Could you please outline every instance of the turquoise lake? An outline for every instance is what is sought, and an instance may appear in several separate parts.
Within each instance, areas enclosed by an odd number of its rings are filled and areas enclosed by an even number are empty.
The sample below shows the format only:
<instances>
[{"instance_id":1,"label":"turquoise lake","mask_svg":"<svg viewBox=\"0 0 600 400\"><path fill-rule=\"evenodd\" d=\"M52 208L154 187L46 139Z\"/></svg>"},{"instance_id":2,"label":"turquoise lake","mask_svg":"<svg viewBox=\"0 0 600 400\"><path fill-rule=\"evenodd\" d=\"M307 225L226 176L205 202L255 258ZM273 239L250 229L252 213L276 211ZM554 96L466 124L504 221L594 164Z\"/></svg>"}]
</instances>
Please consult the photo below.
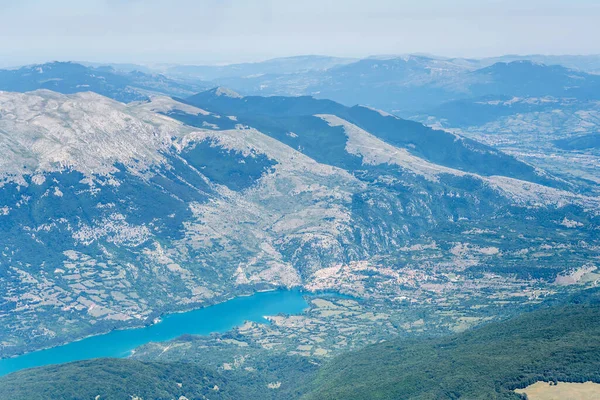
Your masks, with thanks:
<instances>
[{"instance_id":1,"label":"turquoise lake","mask_svg":"<svg viewBox=\"0 0 600 400\"><path fill-rule=\"evenodd\" d=\"M91 337L64 345L21 355L17 357L0 360L0 376L23 369L34 367L80 360L107 357L128 357L133 349L149 342L167 341L185 334L207 335L213 333L227 331L248 321L265 322L264 316L280 314L300 314L308 305L300 291L272 291L259 293L245 297L238 297L223 303L192 311L164 316L161 322L148 327L113 331L109 333Z\"/></svg>"}]
</instances>

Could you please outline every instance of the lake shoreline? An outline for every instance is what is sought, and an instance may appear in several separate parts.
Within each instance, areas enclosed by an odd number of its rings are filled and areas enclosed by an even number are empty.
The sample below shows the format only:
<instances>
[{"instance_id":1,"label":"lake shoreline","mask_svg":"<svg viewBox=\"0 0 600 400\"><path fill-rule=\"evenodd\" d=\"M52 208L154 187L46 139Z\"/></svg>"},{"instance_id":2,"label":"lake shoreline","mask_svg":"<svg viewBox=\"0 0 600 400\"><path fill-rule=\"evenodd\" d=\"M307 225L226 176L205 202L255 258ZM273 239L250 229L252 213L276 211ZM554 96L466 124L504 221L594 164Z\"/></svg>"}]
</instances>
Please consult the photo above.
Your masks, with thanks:
<instances>
[{"instance_id":1,"label":"lake shoreline","mask_svg":"<svg viewBox=\"0 0 600 400\"><path fill-rule=\"evenodd\" d=\"M93 356L87 357L77 355L63 362L60 358L54 362L39 361L49 354L59 353L66 348L74 348L81 347L86 351L84 345L91 343L102 343L108 336L125 338L130 344L132 348L128 349L126 357L130 355L132 350L150 341L164 341L171 340L184 334L208 335L225 332L242 324L246 321L264 321L264 315L289 314L300 314L309 306L304 296L311 294L298 287L290 290L279 288L257 291L250 294L245 293L226 300L220 301L194 308L160 315L162 322L111 330L104 333L90 335L58 345L0 359L0 377L19 370L33 367L94 358L115 357L122 358L121 348L109 350L107 355L96 356L100 351L86 349ZM221 315L213 315L215 307L219 309L228 310L233 314L225 322L219 321L225 318ZM141 336L147 335L146 339L134 339L137 334ZM169 331L168 326L175 324L181 324ZM193 318L196 325L189 325L189 318ZM215 325L213 330L209 327L211 322ZM36 365L29 365L26 360L32 360L31 364ZM156 337L148 336L155 333ZM272 301L279 298L279 301Z\"/></svg>"},{"instance_id":2,"label":"lake shoreline","mask_svg":"<svg viewBox=\"0 0 600 400\"><path fill-rule=\"evenodd\" d=\"M329 290L317 290L313 291L307 290L302 286L298 286L287 288L282 286L266 289L262 289L251 292L241 292L241 294L227 297L213 302L201 303L195 303L192 307L179 309L178 310L161 313L154 317L150 323L144 323L115 328L85 335L72 340L69 340L48 346L40 347L30 351L22 352L0 358L0 362L4 360L20 357L25 355L47 350L85 340L93 337L105 335L117 331L121 331L141 329L155 325L163 321L164 318L170 315L180 314L200 310L230 301L237 298L250 297L259 293L265 293L281 291L297 291L306 296L325 296L346 297L350 299L360 299L360 297L354 296L344 293L340 293Z\"/></svg>"},{"instance_id":3,"label":"lake shoreline","mask_svg":"<svg viewBox=\"0 0 600 400\"><path fill-rule=\"evenodd\" d=\"M112 332L136 329L141 329L155 325L158 323L162 322L163 318L170 315L180 314L199 310L220 304L242 297L250 297L258 293L263 293L283 290L287 290L291 291L295 290L304 291L299 286L290 288L278 287L270 289L257 290L251 293L243 292L239 295L232 296L212 302L194 304L190 307L167 312L163 312L152 318L152 322L148 323L144 321L142 323L129 326L120 327L85 335L72 340L68 340L54 345L35 348L34 350L18 353L8 356L0 357L0 361L14 358L41 351L47 350L94 337L108 334ZM157 319L161 320L158 322L153 322Z\"/></svg>"}]
</instances>

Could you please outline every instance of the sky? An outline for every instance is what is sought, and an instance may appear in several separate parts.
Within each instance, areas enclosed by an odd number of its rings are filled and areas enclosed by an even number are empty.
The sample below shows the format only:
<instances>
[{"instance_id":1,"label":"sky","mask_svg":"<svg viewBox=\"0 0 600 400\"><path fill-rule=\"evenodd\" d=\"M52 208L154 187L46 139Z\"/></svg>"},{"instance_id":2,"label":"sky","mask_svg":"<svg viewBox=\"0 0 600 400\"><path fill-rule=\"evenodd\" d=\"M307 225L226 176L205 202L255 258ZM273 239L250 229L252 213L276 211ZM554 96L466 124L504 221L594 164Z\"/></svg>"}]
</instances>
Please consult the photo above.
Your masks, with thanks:
<instances>
[{"instance_id":1,"label":"sky","mask_svg":"<svg viewBox=\"0 0 600 400\"><path fill-rule=\"evenodd\" d=\"M444 56L469 57L483 57L509 54L600 54L600 0L287 0L0 0L0 66L12 66L58 60L152 64L166 63L189 64L218 64L253 61L283 56L314 54L353 57L386 54L428 53Z\"/></svg>"}]
</instances>

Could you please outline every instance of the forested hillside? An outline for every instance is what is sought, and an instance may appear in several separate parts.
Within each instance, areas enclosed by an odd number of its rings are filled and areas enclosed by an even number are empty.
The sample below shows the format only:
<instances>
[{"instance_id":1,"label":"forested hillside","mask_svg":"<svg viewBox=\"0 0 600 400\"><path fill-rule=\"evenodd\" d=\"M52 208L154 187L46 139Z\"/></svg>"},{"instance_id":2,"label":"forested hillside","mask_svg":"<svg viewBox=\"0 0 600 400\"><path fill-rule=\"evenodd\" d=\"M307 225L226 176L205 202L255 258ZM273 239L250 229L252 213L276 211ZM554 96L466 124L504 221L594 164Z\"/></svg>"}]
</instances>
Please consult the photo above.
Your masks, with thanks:
<instances>
[{"instance_id":1,"label":"forested hillside","mask_svg":"<svg viewBox=\"0 0 600 400\"><path fill-rule=\"evenodd\" d=\"M600 382L600 306L596 292L591 297L574 299L575 304L546 308L524 314L512 320L492 324L454 336L433 339L393 340L368 347L363 350L340 356L321 370L307 399L459 399L519 399L521 395L514 393L514 389L525 387L537 381Z\"/></svg>"}]
</instances>

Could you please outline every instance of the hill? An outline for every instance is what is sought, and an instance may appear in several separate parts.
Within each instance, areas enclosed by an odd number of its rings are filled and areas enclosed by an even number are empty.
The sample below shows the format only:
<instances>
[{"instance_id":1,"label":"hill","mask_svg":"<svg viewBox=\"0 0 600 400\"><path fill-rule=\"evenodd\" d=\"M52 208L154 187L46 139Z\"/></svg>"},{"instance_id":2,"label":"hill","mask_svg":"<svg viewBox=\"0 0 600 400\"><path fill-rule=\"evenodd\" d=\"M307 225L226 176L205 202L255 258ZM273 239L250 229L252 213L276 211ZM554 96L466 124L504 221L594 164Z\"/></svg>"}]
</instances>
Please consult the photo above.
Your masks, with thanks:
<instances>
[{"instance_id":1,"label":"hill","mask_svg":"<svg viewBox=\"0 0 600 400\"><path fill-rule=\"evenodd\" d=\"M254 127L288 145L302 149L304 153L318 161L349 169L357 166L356 159L345 151L346 134L341 128L350 124L372 134L385 142L403 149L413 155L441 166L484 175L504 175L540 183L551 183L551 180L535 172L534 168L476 142L457 137L447 132L428 128L418 123L406 120L362 106L347 107L329 100L321 100L306 96L298 97L268 97L231 95L222 95L223 89L218 88L184 99L185 103L223 115L235 115L238 122ZM197 116L196 120L186 119L185 123L203 126L205 116ZM320 116L335 115L343 123L335 124L326 121L326 117L320 118ZM292 131L294 136L287 135Z\"/></svg>"},{"instance_id":2,"label":"hill","mask_svg":"<svg viewBox=\"0 0 600 400\"><path fill-rule=\"evenodd\" d=\"M514 393L513 389L525 387L537 381L600 382L600 348L597 343L600 338L600 327L595 323L600 317L600 304L596 303L553 307L525 314L504 322L494 323L451 337L412 340L398 339L371 346L359 351L340 356L320 371L310 394L306 395L305 399L432 399L520 399L520 395Z\"/></svg>"},{"instance_id":3,"label":"hill","mask_svg":"<svg viewBox=\"0 0 600 400\"><path fill-rule=\"evenodd\" d=\"M566 150L577 150L596 149L600 149L600 134L591 134L587 135L566 138L558 140L554 142L556 146Z\"/></svg>"},{"instance_id":4,"label":"hill","mask_svg":"<svg viewBox=\"0 0 600 400\"><path fill-rule=\"evenodd\" d=\"M130 400L134 398L153 400L191 399L213 399L217 400L298 398L302 387L314 374L316 367L303 360L273 358L269 365L264 365L260 373L252 372L223 372L187 363L179 363L143 362L125 359L100 359L39 368L15 373L0 379L0 397L13 400L47 400L54 399L87 400L91 399ZM277 386L277 390L269 387L273 385ZM281 381L287 382L281 387ZM294 384L287 384L288 380Z\"/></svg>"}]
</instances>

